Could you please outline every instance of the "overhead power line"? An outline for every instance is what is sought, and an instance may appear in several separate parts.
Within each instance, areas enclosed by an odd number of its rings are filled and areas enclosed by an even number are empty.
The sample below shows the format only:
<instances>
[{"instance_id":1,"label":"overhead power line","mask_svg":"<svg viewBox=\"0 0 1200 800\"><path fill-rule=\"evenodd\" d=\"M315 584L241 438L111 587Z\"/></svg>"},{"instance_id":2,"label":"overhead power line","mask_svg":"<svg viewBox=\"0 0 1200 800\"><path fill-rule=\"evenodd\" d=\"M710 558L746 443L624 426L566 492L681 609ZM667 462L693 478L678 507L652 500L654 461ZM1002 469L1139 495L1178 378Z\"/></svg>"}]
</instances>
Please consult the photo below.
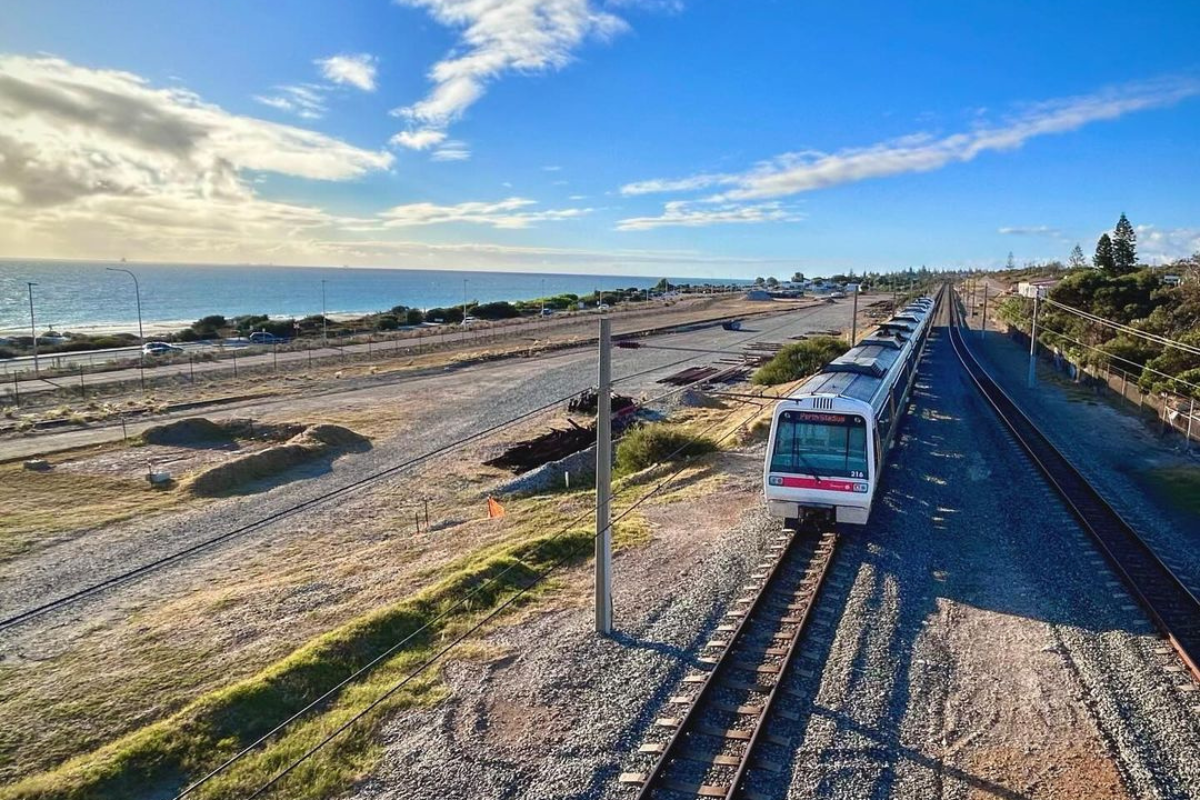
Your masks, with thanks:
<instances>
[{"instance_id":1,"label":"overhead power line","mask_svg":"<svg viewBox=\"0 0 1200 800\"><path fill-rule=\"evenodd\" d=\"M1140 330L1124 324L1116 322L1053 300L1049 298L1044 298L1043 302L1078 316L1089 321L1097 323L1136 337L1164 346L1173 348L1196 355L1200 355L1200 348L1180 342L1155 334Z\"/></svg>"},{"instance_id":2,"label":"overhead power line","mask_svg":"<svg viewBox=\"0 0 1200 800\"><path fill-rule=\"evenodd\" d=\"M552 562L550 566L536 575L530 583L519 589L508 599L411 671L369 704L351 717L249 795L245 800L252 800L262 796L302 764L442 658L501 614L521 597L571 560L585 548L581 545ZM614 525L667 486L690 465L690 459L641 496L631 505L611 520L605 530L610 530ZM731 418L738 409L735 408L693 436L663 460L668 461L679 455L699 438ZM718 438L717 444L731 436L741 428L740 424ZM575 525L574 521L556 533L554 538L563 535ZM756 408L742 424L757 416L761 410ZM586 544L591 544L603 531L597 531ZM225 770L232 760L218 769ZM594 512L592 507L584 515Z\"/></svg>"}]
</instances>

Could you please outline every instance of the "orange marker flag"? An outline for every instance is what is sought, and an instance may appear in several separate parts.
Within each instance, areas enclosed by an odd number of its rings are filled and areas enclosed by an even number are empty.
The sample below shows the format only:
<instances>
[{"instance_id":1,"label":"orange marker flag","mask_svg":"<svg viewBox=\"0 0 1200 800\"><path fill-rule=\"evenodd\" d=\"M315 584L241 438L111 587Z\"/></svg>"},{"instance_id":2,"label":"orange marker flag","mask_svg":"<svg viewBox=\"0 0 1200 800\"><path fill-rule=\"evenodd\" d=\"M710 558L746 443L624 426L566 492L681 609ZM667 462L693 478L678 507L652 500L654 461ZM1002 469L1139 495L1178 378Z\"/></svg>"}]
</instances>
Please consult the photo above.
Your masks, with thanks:
<instances>
[{"instance_id":1,"label":"orange marker flag","mask_svg":"<svg viewBox=\"0 0 1200 800\"><path fill-rule=\"evenodd\" d=\"M493 498L489 497L487 501L488 509L488 519L501 518L505 516L505 511L502 505Z\"/></svg>"}]
</instances>

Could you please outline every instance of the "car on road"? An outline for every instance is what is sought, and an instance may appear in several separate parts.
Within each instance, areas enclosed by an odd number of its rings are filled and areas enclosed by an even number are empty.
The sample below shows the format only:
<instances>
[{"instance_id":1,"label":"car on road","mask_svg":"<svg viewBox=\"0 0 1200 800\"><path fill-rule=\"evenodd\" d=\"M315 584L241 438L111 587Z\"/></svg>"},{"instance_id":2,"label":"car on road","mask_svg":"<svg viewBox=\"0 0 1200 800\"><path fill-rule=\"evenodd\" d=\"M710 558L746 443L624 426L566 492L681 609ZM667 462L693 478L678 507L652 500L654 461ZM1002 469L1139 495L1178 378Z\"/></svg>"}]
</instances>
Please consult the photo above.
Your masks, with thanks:
<instances>
[{"instance_id":1,"label":"car on road","mask_svg":"<svg viewBox=\"0 0 1200 800\"><path fill-rule=\"evenodd\" d=\"M284 338L275 335L266 331L258 331L250 334L249 341L255 344L276 344L286 342Z\"/></svg>"},{"instance_id":2,"label":"car on road","mask_svg":"<svg viewBox=\"0 0 1200 800\"><path fill-rule=\"evenodd\" d=\"M553 308L542 308L539 314L543 317L547 317L551 316L555 313Z\"/></svg>"},{"instance_id":3,"label":"car on road","mask_svg":"<svg viewBox=\"0 0 1200 800\"><path fill-rule=\"evenodd\" d=\"M612 307L609 304L602 302L597 305L597 310L608 310Z\"/></svg>"},{"instance_id":4,"label":"car on road","mask_svg":"<svg viewBox=\"0 0 1200 800\"><path fill-rule=\"evenodd\" d=\"M157 341L153 342L148 342L143 345L142 349L143 355L170 355L182 353L184 352L183 348L164 342Z\"/></svg>"},{"instance_id":5,"label":"car on road","mask_svg":"<svg viewBox=\"0 0 1200 800\"><path fill-rule=\"evenodd\" d=\"M462 320L461 325L465 327L477 322L477 318L473 316L468 315Z\"/></svg>"}]
</instances>

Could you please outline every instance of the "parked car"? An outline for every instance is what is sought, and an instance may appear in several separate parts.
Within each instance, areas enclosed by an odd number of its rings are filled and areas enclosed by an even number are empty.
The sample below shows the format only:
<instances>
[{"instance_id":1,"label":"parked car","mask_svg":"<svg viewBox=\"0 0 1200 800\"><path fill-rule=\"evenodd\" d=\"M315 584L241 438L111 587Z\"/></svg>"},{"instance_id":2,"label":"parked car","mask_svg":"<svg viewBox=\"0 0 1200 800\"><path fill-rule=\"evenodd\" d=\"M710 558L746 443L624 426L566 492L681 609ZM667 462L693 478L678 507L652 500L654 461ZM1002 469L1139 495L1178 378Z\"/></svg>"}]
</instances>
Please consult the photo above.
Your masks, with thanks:
<instances>
[{"instance_id":1,"label":"parked car","mask_svg":"<svg viewBox=\"0 0 1200 800\"><path fill-rule=\"evenodd\" d=\"M542 308L540 314L543 317L548 317L554 314L554 309L550 308Z\"/></svg>"},{"instance_id":2,"label":"parked car","mask_svg":"<svg viewBox=\"0 0 1200 800\"><path fill-rule=\"evenodd\" d=\"M170 355L182 353L184 352L183 348L164 342L157 341L153 342L148 342L143 345L142 349L143 355Z\"/></svg>"},{"instance_id":3,"label":"parked car","mask_svg":"<svg viewBox=\"0 0 1200 800\"><path fill-rule=\"evenodd\" d=\"M597 305L598 310L607 310L611 308L609 304L602 302Z\"/></svg>"},{"instance_id":4,"label":"parked car","mask_svg":"<svg viewBox=\"0 0 1200 800\"><path fill-rule=\"evenodd\" d=\"M462 321L461 325L465 327L465 326L469 326L478 320L473 316L467 315Z\"/></svg>"},{"instance_id":5,"label":"parked car","mask_svg":"<svg viewBox=\"0 0 1200 800\"><path fill-rule=\"evenodd\" d=\"M257 344L275 344L284 342L286 340L266 331L258 331L250 334L249 338L250 342Z\"/></svg>"}]
</instances>

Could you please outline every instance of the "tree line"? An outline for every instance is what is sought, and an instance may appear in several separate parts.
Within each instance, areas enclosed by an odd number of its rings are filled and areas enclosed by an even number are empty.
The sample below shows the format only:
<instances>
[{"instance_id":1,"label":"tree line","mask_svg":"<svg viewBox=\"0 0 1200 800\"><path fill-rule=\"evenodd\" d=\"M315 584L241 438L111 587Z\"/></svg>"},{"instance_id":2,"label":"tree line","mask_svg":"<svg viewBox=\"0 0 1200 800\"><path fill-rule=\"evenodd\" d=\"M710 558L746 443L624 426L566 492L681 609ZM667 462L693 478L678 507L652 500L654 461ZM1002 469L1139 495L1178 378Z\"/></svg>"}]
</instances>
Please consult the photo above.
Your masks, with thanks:
<instances>
[{"instance_id":1,"label":"tree line","mask_svg":"<svg viewBox=\"0 0 1200 800\"><path fill-rule=\"evenodd\" d=\"M1043 273L1064 275L1047 295L1051 300L1145 333L1200 348L1200 252L1159 268L1138 262L1136 229L1122 212L1112 232L1100 235L1089 265L1077 243L1070 253L1067 266L1055 261L1040 268ZM1142 390L1154 392L1165 391L1200 398L1200 391L1187 384L1200 385L1200 356L1091 321L1048 303L1039 312L1039 342L1065 354L1075 363L1111 367L1134 373ZM1031 304L1023 298L1008 298L997 309L1001 318L1018 328L1030 329ZM1166 275L1177 275L1179 282L1165 280Z\"/></svg>"}]
</instances>

